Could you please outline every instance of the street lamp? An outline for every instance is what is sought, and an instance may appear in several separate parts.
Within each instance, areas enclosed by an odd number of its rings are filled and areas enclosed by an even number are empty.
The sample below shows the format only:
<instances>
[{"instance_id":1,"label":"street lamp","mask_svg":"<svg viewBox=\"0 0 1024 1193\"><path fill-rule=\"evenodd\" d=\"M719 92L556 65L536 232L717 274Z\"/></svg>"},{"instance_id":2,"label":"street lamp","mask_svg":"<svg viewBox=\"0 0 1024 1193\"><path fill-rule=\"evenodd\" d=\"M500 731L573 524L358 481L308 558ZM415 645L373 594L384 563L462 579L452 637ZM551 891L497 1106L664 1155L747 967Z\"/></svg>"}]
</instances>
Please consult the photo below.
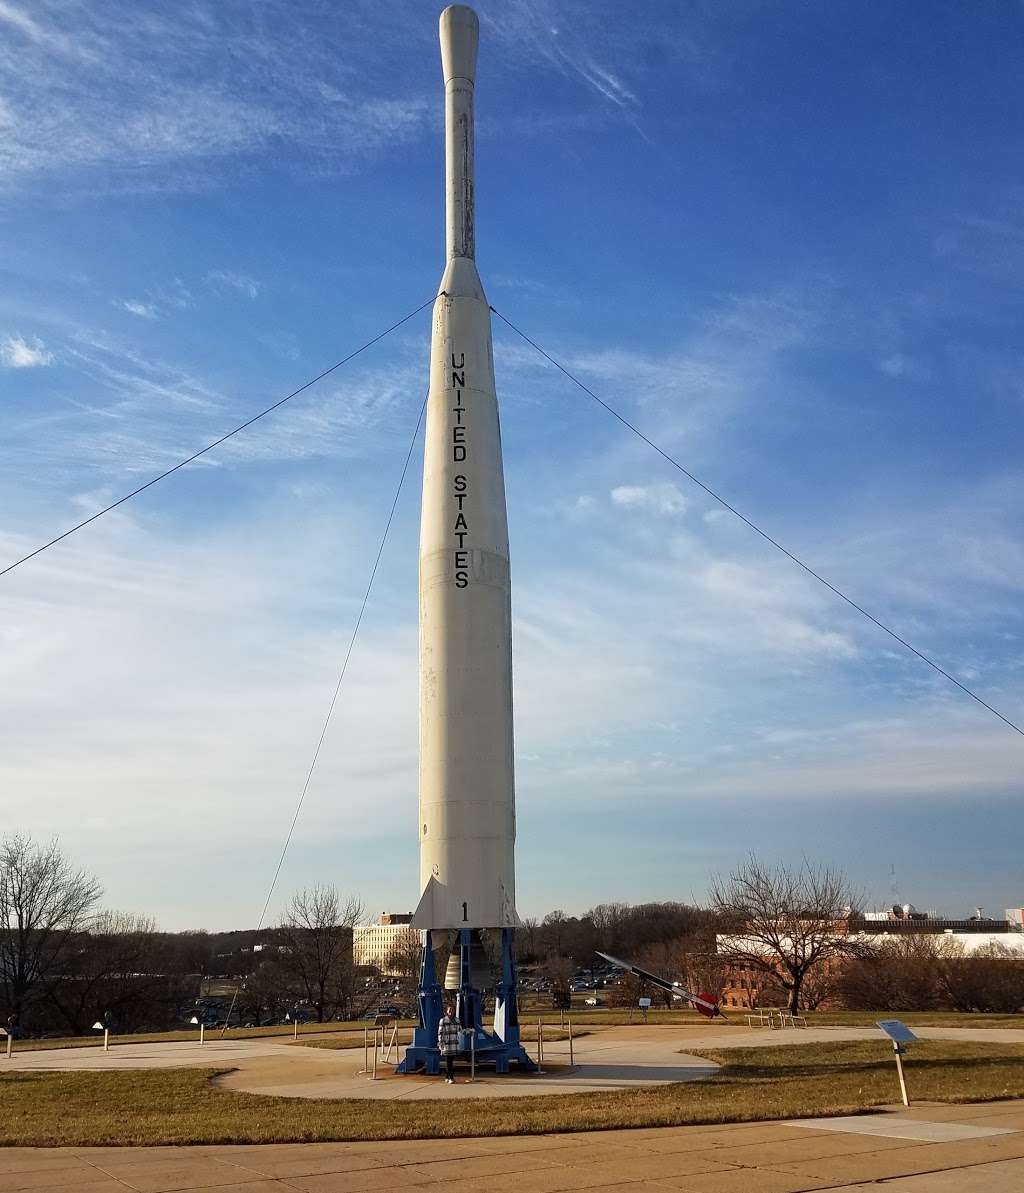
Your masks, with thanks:
<instances>
[{"instance_id":1,"label":"street lamp","mask_svg":"<svg viewBox=\"0 0 1024 1193\"><path fill-rule=\"evenodd\" d=\"M92 1030L102 1030L104 1034L104 1041L103 1046L104 1052L109 1051L109 1021L105 1015L103 1020L99 1020L92 1025Z\"/></svg>"}]
</instances>

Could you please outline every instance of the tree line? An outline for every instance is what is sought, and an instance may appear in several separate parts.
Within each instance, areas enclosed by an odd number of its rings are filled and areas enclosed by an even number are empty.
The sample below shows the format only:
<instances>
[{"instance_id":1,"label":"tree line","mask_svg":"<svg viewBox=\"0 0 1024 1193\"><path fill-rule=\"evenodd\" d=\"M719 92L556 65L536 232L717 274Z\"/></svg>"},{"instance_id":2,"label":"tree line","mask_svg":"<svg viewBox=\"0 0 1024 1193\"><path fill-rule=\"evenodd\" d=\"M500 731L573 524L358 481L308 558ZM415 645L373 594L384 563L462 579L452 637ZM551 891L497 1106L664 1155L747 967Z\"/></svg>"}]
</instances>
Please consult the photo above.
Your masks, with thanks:
<instances>
[{"instance_id":1,"label":"tree line","mask_svg":"<svg viewBox=\"0 0 1024 1193\"><path fill-rule=\"evenodd\" d=\"M293 895L277 924L260 932L162 932L149 916L101 908L102 888L93 876L73 865L55 842L40 845L25 835L13 834L0 839L0 1023L25 1034L86 1034L99 1017L107 1016L117 1032L158 1031L184 1026L193 1015L208 1023L224 1020L259 1023L294 1014L318 1020L359 1016L378 1000L378 992L352 964L352 927L363 920L362 904L328 886L312 886Z\"/></svg>"},{"instance_id":2,"label":"tree line","mask_svg":"<svg viewBox=\"0 0 1024 1193\"><path fill-rule=\"evenodd\" d=\"M84 1034L106 1013L120 1033L183 1027L192 1014L208 1023L280 1022L286 1015L318 1020L357 1018L386 1000L413 1005L419 962L419 934L409 930L397 940L387 970L399 979L397 987L378 984L374 973L353 964L352 929L365 920L361 901L321 884L294 893L276 924L262 931L164 933L145 915L102 908L102 888L93 876L75 866L58 847L15 834L0 839L0 1018L32 1034ZM714 879L705 907L680 902L602 903L577 916L559 910L524 922L516 937L521 972L545 978L545 989L566 990L573 977L602 966L598 952L624 958L715 998L739 982L750 1005L785 1005L795 1011L830 1005L886 1011L941 1009L1014 1012L1024 1007L1024 961L997 945L968 954L957 939L918 934L869 943L862 937L861 900L841 871L827 866L768 865L751 855L728 877ZM628 977L602 994L605 1003L634 1006L640 994L670 1003L672 997Z\"/></svg>"}]
</instances>

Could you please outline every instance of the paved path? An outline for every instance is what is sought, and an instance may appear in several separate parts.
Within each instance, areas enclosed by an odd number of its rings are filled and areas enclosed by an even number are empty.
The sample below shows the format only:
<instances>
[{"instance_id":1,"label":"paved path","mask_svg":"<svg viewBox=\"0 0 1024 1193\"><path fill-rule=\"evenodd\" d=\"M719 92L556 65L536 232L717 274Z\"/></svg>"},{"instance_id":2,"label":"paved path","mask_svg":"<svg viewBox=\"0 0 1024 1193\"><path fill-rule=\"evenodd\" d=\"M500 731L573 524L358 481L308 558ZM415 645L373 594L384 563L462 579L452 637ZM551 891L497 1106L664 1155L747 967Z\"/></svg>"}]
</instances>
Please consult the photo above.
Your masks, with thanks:
<instances>
[{"instance_id":1,"label":"paved path","mask_svg":"<svg viewBox=\"0 0 1024 1193\"><path fill-rule=\"evenodd\" d=\"M231 1069L216 1082L227 1089L291 1097L392 1099L512 1097L591 1092L654 1086L706 1077L716 1066L685 1052L685 1048L763 1047L837 1040L885 1039L877 1029L832 1027L780 1030L712 1027L636 1026L597 1028L575 1041L575 1065L570 1067L567 1040L546 1047L546 1074L499 1077L481 1070L475 1083L466 1082L464 1072L457 1086L447 1086L437 1078L395 1077L389 1066L380 1065L376 1082L359 1073L363 1063L363 1049L334 1050L307 1047L273 1039L213 1040L204 1045L178 1042L113 1046L106 1054L101 1047L16 1052L11 1061L0 1060L0 1071L64 1071L166 1068L192 1066ZM921 1038L1024 1043L1024 1029L920 1028Z\"/></svg>"},{"instance_id":2,"label":"paved path","mask_svg":"<svg viewBox=\"0 0 1024 1193\"><path fill-rule=\"evenodd\" d=\"M6 1193L168 1193L172 1190L211 1193L357 1193L374 1190L419 1190L423 1193L553 1193L572 1190L679 1193L806 1193L816 1190L850 1193L883 1183L889 1193L1018 1193L1024 1186L1024 1103L1016 1102L957 1107L932 1105L871 1117L870 1131L852 1129L846 1119L479 1139L333 1144L135 1148L0 1149L0 1188Z\"/></svg>"},{"instance_id":3,"label":"paved path","mask_svg":"<svg viewBox=\"0 0 1024 1193\"><path fill-rule=\"evenodd\" d=\"M448 1086L438 1078L394 1076L393 1067L380 1064L376 1082L359 1072L364 1062L363 1049L324 1049L264 1040L213 1041L203 1045L179 1042L115 1046L105 1054L101 1047L17 1052L10 1062L0 1061L0 1071L85 1071L200 1066L233 1070L215 1081L225 1088L289 1097L398 1099L524 1096L593 1092L667 1084L704 1078L718 1067L706 1060L681 1053L678 1034L659 1029L609 1029L579 1038L575 1043L573 1067L569 1066L568 1042L549 1045L545 1055L551 1058L544 1074L500 1077L482 1070L471 1085L461 1069L457 1086Z\"/></svg>"}]
</instances>

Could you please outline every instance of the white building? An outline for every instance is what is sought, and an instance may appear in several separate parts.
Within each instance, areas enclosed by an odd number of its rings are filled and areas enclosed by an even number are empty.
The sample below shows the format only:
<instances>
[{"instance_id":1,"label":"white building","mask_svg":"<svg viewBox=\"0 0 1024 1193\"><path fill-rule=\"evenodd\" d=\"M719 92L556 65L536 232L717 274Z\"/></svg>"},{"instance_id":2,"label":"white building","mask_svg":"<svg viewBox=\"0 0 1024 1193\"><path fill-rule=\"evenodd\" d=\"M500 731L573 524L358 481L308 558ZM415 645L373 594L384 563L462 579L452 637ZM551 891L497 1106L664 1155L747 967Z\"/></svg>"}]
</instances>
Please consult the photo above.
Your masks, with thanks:
<instances>
[{"instance_id":1,"label":"white building","mask_svg":"<svg viewBox=\"0 0 1024 1193\"><path fill-rule=\"evenodd\" d=\"M405 945L410 933L415 933L418 944L422 935L410 926L411 914L382 913L378 923L354 927L353 932L353 962L355 966L373 967L384 973L388 971L391 959L396 949Z\"/></svg>"}]
</instances>

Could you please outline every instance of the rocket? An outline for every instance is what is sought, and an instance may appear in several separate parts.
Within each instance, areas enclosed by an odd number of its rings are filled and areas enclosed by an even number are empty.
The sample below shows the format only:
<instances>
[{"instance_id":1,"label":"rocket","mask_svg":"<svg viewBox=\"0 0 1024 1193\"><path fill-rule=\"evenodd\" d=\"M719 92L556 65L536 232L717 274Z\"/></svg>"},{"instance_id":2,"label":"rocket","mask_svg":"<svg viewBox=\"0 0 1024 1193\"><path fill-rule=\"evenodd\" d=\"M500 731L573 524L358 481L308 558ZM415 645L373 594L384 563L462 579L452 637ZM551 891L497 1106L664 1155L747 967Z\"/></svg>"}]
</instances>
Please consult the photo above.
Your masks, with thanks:
<instances>
[{"instance_id":1,"label":"rocket","mask_svg":"<svg viewBox=\"0 0 1024 1193\"><path fill-rule=\"evenodd\" d=\"M431 930L515 928L519 922L515 907L514 850L515 833L510 565L500 430L494 375L490 312L475 263L474 188L474 91L479 25L473 9L454 4L440 14L440 39L445 95L446 265L433 311L419 546L419 834L421 895L412 927Z\"/></svg>"},{"instance_id":2,"label":"rocket","mask_svg":"<svg viewBox=\"0 0 1024 1193\"><path fill-rule=\"evenodd\" d=\"M597 950L597 955L613 965L640 978L669 993L674 997L691 1003L700 1014L709 1018L719 1017L726 1019L717 1002L710 993L693 994L678 982L663 978L643 969L628 961L621 960Z\"/></svg>"}]
</instances>

